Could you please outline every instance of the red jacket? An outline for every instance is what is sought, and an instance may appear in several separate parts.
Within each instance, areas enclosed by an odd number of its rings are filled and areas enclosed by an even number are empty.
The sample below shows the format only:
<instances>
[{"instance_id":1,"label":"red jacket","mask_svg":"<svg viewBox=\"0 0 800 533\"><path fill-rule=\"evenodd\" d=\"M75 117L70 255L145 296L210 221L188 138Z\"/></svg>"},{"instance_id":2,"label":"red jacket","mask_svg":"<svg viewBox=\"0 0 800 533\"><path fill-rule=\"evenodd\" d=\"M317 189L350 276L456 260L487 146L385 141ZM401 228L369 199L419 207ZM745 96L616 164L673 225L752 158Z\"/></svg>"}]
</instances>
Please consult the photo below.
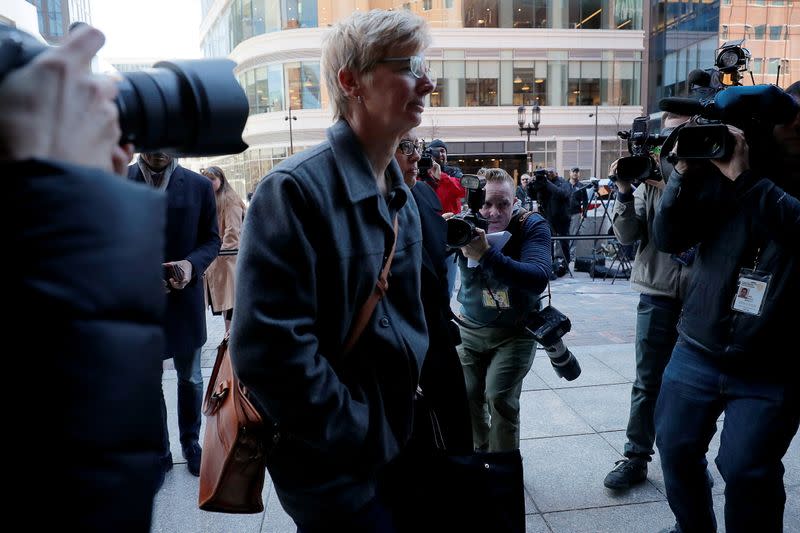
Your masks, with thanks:
<instances>
[{"instance_id":1,"label":"red jacket","mask_svg":"<svg viewBox=\"0 0 800 533\"><path fill-rule=\"evenodd\" d=\"M432 185L442 205L442 212L446 213L450 212L456 214L461 213L461 204L466 192L464 188L457 179L453 178L444 172L441 172L438 184Z\"/></svg>"}]
</instances>

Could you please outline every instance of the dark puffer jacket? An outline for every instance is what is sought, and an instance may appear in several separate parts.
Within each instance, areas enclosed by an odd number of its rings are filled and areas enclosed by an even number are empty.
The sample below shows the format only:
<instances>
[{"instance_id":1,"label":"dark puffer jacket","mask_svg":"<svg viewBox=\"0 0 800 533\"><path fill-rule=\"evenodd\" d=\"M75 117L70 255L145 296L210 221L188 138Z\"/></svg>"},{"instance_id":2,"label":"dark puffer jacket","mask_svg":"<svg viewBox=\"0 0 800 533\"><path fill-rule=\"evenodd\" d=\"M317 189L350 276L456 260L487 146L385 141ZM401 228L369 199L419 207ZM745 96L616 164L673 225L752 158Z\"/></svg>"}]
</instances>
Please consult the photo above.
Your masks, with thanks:
<instances>
[{"instance_id":1,"label":"dark puffer jacket","mask_svg":"<svg viewBox=\"0 0 800 533\"><path fill-rule=\"evenodd\" d=\"M82 532L149 532L159 467L157 462L161 440L160 402L161 356L165 348L162 323L165 301L161 272L166 207L164 195L100 171L81 167L29 161L0 164L11 191L10 205L14 211L10 232L12 309L10 326L20 350L6 354L6 360L19 366L17 373L6 373L8 397L23 401L13 411L22 417L14 428L17 450L8 462L24 466L12 493L22 496L27 504L39 498L38 514L24 517L45 531L69 527Z\"/></svg>"}]
</instances>

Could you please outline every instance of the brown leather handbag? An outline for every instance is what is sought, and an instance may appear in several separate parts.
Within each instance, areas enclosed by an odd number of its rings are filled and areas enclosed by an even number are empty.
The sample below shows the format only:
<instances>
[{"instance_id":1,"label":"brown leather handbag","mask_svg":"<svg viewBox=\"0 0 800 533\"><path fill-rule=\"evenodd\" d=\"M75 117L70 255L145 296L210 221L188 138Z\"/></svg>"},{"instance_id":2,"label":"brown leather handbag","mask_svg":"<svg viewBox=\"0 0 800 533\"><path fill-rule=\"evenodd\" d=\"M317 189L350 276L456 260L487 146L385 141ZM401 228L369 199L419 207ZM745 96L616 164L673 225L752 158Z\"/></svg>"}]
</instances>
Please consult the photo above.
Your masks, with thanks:
<instances>
[{"instance_id":1,"label":"brown leather handbag","mask_svg":"<svg viewBox=\"0 0 800 533\"><path fill-rule=\"evenodd\" d=\"M266 471L267 445L266 439L278 439L278 431L267 431L263 418L248 398L244 387L239 381L232 368L227 339L220 343L211 378L205 395L203 409L206 419L200 475L199 508L207 511L227 513L258 513L264 510L262 494ZM396 215L394 221L394 242L373 291L356 316L344 344L343 353L347 354L354 346L368 323L378 302L385 294L388 287L388 276L395 251L399 225Z\"/></svg>"},{"instance_id":2,"label":"brown leather handbag","mask_svg":"<svg viewBox=\"0 0 800 533\"><path fill-rule=\"evenodd\" d=\"M262 495L266 469L265 435L263 418L247 397L244 386L239 382L232 368L227 339L220 343L212 374L205 396L203 407L206 420L200 475L199 508L208 511L231 513L258 513L264 510Z\"/></svg>"}]
</instances>

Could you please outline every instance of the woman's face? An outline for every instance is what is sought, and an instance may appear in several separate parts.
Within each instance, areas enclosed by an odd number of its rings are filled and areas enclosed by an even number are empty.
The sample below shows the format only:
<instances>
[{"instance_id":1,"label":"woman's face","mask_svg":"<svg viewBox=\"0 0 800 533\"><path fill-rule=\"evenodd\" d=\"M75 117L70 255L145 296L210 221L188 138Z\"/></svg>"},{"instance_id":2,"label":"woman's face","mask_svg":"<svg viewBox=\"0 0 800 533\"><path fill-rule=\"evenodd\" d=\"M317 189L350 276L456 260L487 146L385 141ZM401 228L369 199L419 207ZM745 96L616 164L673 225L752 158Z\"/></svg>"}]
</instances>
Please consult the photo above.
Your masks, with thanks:
<instances>
[{"instance_id":1,"label":"woman's face","mask_svg":"<svg viewBox=\"0 0 800 533\"><path fill-rule=\"evenodd\" d=\"M399 165L403 175L404 181L409 188L413 187L416 183L416 179L418 174L418 162L421 157L417 147L416 139L413 135L407 134L401 138L395 152L395 158ZM410 155L406 154L413 148Z\"/></svg>"},{"instance_id":2,"label":"woman's face","mask_svg":"<svg viewBox=\"0 0 800 533\"><path fill-rule=\"evenodd\" d=\"M202 174L206 177L212 182L212 186L215 193L218 192L221 185L221 180L213 172L207 171Z\"/></svg>"},{"instance_id":3,"label":"woman's face","mask_svg":"<svg viewBox=\"0 0 800 533\"><path fill-rule=\"evenodd\" d=\"M367 113L366 119L382 130L397 135L410 130L420 124L424 107L424 97L434 89L434 85L428 75L417 78L412 72L409 60L394 60L381 62L371 71L370 76L362 77L365 86L362 91L363 103L356 103L352 105L363 105ZM385 57L396 59L419 55L419 51L406 47L388 49Z\"/></svg>"}]
</instances>

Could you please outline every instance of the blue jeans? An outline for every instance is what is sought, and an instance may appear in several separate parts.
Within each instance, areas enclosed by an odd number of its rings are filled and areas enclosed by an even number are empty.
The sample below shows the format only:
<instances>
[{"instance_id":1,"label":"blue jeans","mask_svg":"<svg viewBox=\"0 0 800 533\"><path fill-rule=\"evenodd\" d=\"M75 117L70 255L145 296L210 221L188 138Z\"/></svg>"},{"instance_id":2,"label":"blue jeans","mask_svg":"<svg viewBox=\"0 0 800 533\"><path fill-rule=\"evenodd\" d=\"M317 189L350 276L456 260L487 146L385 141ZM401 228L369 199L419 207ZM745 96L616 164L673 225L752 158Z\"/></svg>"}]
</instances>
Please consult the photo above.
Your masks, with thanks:
<instances>
[{"instance_id":1,"label":"blue jeans","mask_svg":"<svg viewBox=\"0 0 800 533\"><path fill-rule=\"evenodd\" d=\"M195 351L187 354L174 354L173 360L177 375L178 385L177 405L178 409L178 422L181 446L184 450L191 445L199 443L199 435L201 424L201 415L203 395L203 380L201 370L201 354L202 348L198 347ZM162 417L163 435L164 440L162 444L164 456L168 455L170 449L166 405L164 398L162 385L161 408Z\"/></svg>"},{"instance_id":2,"label":"blue jeans","mask_svg":"<svg viewBox=\"0 0 800 533\"><path fill-rule=\"evenodd\" d=\"M649 461L654 452L653 447L655 440L654 413L664 371L669 360L677 338L676 326L680 315L681 305L678 300L666 297L651 296L642 294L637 309L635 350L636 354L636 379L632 387L630 413L626 432L627 440L623 454L628 458L639 457Z\"/></svg>"},{"instance_id":3,"label":"blue jeans","mask_svg":"<svg viewBox=\"0 0 800 533\"><path fill-rule=\"evenodd\" d=\"M783 514L785 502L782 459L800 425L800 394L795 376L786 376L792 383L773 383L723 372L710 356L701 352L680 339L665 370L656 408L656 433L669 503L682 533L707 532L716 531L711 492L705 472L707 463L705 457L709 442L716 431L716 422L721 412L725 414L716 464L725 482L725 524L728 533L752 532L779 533L783 531Z\"/></svg>"}]
</instances>

